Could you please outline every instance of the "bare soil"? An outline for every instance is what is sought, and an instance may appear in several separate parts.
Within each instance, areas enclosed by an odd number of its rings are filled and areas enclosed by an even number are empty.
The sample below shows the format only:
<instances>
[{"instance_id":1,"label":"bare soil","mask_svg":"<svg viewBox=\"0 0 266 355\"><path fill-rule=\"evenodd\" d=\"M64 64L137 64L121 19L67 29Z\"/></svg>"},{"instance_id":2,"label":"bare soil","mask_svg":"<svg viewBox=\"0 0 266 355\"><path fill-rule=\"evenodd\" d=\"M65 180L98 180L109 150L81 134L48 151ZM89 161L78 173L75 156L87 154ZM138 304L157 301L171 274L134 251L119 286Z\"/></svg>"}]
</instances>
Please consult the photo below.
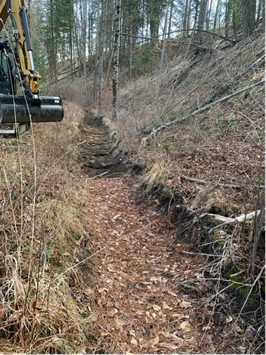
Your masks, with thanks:
<instances>
[{"instance_id":1,"label":"bare soil","mask_svg":"<svg viewBox=\"0 0 266 355\"><path fill-rule=\"evenodd\" d=\"M81 166L90 177L102 175L111 176L116 176L120 173L126 170L124 159L124 151L119 146L119 142L115 136L111 136L109 128L104 122L102 117L97 117L92 113L88 113L84 118L80 126L82 141L79 157Z\"/></svg>"}]
</instances>

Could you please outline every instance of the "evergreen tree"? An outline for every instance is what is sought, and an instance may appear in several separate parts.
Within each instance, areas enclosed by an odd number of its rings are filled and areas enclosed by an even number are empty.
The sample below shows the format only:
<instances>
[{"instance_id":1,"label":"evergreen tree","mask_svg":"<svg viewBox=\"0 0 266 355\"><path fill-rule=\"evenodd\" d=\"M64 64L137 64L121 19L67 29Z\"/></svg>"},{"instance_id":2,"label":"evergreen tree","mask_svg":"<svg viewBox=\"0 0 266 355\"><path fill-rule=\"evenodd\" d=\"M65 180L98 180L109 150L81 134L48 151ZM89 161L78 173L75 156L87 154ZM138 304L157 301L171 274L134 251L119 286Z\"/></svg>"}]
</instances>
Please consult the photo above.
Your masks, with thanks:
<instances>
[{"instance_id":1,"label":"evergreen tree","mask_svg":"<svg viewBox=\"0 0 266 355\"><path fill-rule=\"evenodd\" d=\"M167 1L165 0L146 0L147 18L149 26L150 32L150 36L154 39L158 38L159 32L159 28L162 18L163 14L163 10L165 9L167 5Z\"/></svg>"}]
</instances>

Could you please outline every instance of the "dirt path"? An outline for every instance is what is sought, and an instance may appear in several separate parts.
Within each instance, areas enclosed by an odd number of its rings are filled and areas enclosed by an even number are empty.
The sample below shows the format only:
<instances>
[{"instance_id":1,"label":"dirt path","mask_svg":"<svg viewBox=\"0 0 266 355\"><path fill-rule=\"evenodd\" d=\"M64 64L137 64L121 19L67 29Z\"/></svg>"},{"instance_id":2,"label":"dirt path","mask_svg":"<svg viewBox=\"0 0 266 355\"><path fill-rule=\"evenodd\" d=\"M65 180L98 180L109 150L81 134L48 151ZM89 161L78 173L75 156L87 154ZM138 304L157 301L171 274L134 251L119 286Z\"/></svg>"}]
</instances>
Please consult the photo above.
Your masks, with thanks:
<instances>
[{"instance_id":1,"label":"dirt path","mask_svg":"<svg viewBox=\"0 0 266 355\"><path fill-rule=\"evenodd\" d=\"M154 201L139 201L137 197L137 185L132 177L126 176L117 178L91 179L88 185L88 191L91 198L88 202L89 213L94 216L95 234L92 240L92 248L94 252L102 250L98 255L96 263L95 298L95 311L98 315L98 322L99 328L97 336L100 351L107 353L193 353L197 352L206 353L214 353L211 337L202 334L200 325L195 323L195 312L194 308L199 302L183 292L179 292L179 284L189 277L198 275L201 261L198 256L182 254L182 245L171 245L171 235L175 233L167 218L157 211Z\"/></svg>"}]
</instances>

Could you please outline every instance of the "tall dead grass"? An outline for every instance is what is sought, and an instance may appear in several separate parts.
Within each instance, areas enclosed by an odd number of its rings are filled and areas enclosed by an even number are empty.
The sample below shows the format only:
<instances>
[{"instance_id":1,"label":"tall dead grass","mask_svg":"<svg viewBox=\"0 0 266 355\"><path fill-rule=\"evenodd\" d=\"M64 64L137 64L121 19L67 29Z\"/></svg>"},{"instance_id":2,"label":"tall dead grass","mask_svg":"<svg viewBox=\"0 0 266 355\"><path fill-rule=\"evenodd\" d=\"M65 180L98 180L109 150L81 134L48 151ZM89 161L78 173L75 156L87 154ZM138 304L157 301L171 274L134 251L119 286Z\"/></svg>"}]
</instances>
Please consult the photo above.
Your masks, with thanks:
<instances>
[{"instance_id":1,"label":"tall dead grass","mask_svg":"<svg viewBox=\"0 0 266 355\"><path fill-rule=\"evenodd\" d=\"M91 312L84 313L71 289L73 278L69 275L59 276L65 269L77 261L80 256L80 241L88 238L89 222L79 208L87 198L85 191L80 188L80 171L76 160L79 142L79 131L78 126L83 116L83 109L65 101L65 118L61 124L44 124L34 125L32 131L21 139L1 139L0 172L0 325L1 351L6 352L41 353L76 353L85 352L86 333L90 326L92 317Z\"/></svg>"}]
</instances>

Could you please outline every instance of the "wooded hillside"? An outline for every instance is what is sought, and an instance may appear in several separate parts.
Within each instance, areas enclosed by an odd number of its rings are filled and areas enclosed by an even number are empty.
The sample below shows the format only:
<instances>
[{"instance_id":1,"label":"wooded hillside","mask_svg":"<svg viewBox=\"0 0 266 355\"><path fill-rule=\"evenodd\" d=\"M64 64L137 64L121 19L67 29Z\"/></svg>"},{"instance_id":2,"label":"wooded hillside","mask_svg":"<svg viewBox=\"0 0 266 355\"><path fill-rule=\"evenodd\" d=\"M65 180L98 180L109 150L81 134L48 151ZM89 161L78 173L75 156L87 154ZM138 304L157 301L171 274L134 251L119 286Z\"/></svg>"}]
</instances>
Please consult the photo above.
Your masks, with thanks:
<instances>
[{"instance_id":1,"label":"wooded hillside","mask_svg":"<svg viewBox=\"0 0 266 355\"><path fill-rule=\"evenodd\" d=\"M161 52L161 65L165 60L163 51L159 49L164 41L179 37L185 42L193 38L193 45L199 49L207 47L211 50L214 39L226 37L228 46L250 36L260 26L264 32L265 14L265 5L263 0L215 0L171 0L123 1L63 0L37 0L29 3L32 32L34 36L35 50L35 55L38 59L37 67L43 74L45 80L52 81L59 79L67 75L72 79L78 72L83 73L88 101L93 102L97 96L98 106L101 107L102 90L112 78L114 53L116 46L119 40L119 64L126 73L124 80L131 80L135 75L152 70ZM93 86L89 85L89 81L93 81ZM158 46L158 51L152 50Z\"/></svg>"},{"instance_id":2,"label":"wooded hillside","mask_svg":"<svg viewBox=\"0 0 266 355\"><path fill-rule=\"evenodd\" d=\"M61 123L34 123L29 133L19 139L0 139L0 353L84 354L91 353L179 353L262 354L265 350L265 135L264 71L265 67L265 2L261 0L100 0L28 0L27 4L34 49L35 66L42 76L41 90L63 98L65 117Z\"/></svg>"}]
</instances>

